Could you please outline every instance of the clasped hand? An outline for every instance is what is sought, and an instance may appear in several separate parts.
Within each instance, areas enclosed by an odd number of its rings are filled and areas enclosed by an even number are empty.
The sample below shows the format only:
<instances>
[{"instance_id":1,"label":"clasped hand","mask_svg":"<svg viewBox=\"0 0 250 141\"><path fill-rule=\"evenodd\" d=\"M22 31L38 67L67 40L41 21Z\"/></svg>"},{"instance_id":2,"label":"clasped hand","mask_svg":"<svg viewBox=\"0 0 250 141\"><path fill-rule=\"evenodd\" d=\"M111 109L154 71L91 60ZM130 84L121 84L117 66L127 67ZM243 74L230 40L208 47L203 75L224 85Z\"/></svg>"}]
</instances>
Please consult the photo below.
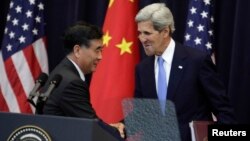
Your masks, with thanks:
<instances>
[{"instance_id":1,"label":"clasped hand","mask_svg":"<svg viewBox=\"0 0 250 141\"><path fill-rule=\"evenodd\" d=\"M117 129L118 129L119 132L121 137L124 138L125 138L125 131L124 133L125 129L125 125L123 123L119 122L117 123L112 123L108 125L115 127Z\"/></svg>"}]
</instances>

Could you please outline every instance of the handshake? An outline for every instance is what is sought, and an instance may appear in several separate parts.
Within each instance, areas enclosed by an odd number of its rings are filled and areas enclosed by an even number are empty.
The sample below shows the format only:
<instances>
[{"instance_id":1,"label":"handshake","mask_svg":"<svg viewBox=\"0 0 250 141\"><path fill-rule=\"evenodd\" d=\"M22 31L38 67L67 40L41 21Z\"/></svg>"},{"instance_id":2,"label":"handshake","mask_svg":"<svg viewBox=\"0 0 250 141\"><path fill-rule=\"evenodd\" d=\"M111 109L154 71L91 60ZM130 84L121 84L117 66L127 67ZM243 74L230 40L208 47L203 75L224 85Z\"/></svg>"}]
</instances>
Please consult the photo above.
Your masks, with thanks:
<instances>
[{"instance_id":1,"label":"handshake","mask_svg":"<svg viewBox=\"0 0 250 141\"><path fill-rule=\"evenodd\" d=\"M125 138L125 125L123 123L119 122L118 123L114 123L108 124L113 127L114 127L119 131L121 138Z\"/></svg>"}]
</instances>

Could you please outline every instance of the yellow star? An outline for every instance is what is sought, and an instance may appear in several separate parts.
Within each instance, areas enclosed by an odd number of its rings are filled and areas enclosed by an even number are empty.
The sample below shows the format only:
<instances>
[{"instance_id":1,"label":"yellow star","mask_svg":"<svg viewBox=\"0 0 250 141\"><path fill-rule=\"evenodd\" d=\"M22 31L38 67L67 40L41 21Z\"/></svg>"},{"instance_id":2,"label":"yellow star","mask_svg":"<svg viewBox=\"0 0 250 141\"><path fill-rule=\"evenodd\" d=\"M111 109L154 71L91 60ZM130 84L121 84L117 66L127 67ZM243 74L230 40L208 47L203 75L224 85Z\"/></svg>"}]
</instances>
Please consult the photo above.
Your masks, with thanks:
<instances>
[{"instance_id":1,"label":"yellow star","mask_svg":"<svg viewBox=\"0 0 250 141\"><path fill-rule=\"evenodd\" d=\"M120 55L124 54L126 52L131 54L131 52L130 48L133 43L134 42L128 42L124 39L126 38L123 38L122 41L123 42L117 45L116 46L121 49Z\"/></svg>"},{"instance_id":2,"label":"yellow star","mask_svg":"<svg viewBox=\"0 0 250 141\"><path fill-rule=\"evenodd\" d=\"M134 0L129 0L130 2L134 2Z\"/></svg>"},{"instance_id":3,"label":"yellow star","mask_svg":"<svg viewBox=\"0 0 250 141\"><path fill-rule=\"evenodd\" d=\"M113 5L114 1L115 0L109 0L109 7L108 5L109 8Z\"/></svg>"},{"instance_id":4,"label":"yellow star","mask_svg":"<svg viewBox=\"0 0 250 141\"><path fill-rule=\"evenodd\" d=\"M105 34L104 36L103 34L103 43L107 48L109 44L109 41L113 38L109 35L109 31L108 30Z\"/></svg>"}]
</instances>

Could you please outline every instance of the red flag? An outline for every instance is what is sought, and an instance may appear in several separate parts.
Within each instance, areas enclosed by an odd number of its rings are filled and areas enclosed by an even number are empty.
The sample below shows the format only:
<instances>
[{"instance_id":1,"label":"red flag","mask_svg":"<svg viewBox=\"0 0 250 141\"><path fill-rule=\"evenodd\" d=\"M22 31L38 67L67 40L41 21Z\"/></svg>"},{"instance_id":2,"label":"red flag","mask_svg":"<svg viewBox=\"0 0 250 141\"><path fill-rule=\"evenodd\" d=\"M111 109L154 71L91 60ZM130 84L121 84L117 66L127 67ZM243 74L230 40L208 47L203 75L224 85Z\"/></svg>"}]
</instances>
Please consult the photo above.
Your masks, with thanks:
<instances>
[{"instance_id":1,"label":"red flag","mask_svg":"<svg viewBox=\"0 0 250 141\"><path fill-rule=\"evenodd\" d=\"M138 6L138 0L110 0L109 6L107 10L106 16L103 28L104 34L103 39L104 47L103 54L103 58L92 77L90 88L91 97L91 101L96 112L99 117L108 123L117 122L123 119L122 108L121 102L124 98L133 97L134 89L134 74L135 66L139 60L139 49L137 35L137 29L136 24L134 19L137 12Z\"/></svg>"},{"instance_id":2,"label":"red flag","mask_svg":"<svg viewBox=\"0 0 250 141\"><path fill-rule=\"evenodd\" d=\"M48 73L48 68L47 53L45 45L44 26L44 20L43 15L44 7L43 0L29 1L22 1L10 0L9 12L7 16L5 29L3 41L1 46L0 55L0 111L5 111L23 113L32 113L34 109L32 109L31 105L28 103L27 98L30 92L34 85L34 81L40 74L42 72Z\"/></svg>"}]
</instances>

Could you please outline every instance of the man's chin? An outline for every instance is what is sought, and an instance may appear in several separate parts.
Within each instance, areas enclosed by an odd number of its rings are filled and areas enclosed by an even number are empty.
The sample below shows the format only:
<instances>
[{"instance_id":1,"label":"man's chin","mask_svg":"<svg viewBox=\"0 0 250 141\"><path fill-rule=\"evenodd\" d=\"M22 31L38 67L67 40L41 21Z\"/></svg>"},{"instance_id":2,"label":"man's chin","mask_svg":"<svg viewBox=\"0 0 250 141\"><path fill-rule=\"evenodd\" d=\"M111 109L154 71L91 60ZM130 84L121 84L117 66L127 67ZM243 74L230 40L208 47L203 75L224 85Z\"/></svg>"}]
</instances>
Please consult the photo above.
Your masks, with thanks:
<instances>
[{"instance_id":1,"label":"man's chin","mask_svg":"<svg viewBox=\"0 0 250 141\"><path fill-rule=\"evenodd\" d=\"M96 71L96 67L95 67L91 69L91 72L95 72Z\"/></svg>"},{"instance_id":2,"label":"man's chin","mask_svg":"<svg viewBox=\"0 0 250 141\"><path fill-rule=\"evenodd\" d=\"M144 53L148 56L153 56L155 54L151 52L146 52Z\"/></svg>"}]
</instances>

